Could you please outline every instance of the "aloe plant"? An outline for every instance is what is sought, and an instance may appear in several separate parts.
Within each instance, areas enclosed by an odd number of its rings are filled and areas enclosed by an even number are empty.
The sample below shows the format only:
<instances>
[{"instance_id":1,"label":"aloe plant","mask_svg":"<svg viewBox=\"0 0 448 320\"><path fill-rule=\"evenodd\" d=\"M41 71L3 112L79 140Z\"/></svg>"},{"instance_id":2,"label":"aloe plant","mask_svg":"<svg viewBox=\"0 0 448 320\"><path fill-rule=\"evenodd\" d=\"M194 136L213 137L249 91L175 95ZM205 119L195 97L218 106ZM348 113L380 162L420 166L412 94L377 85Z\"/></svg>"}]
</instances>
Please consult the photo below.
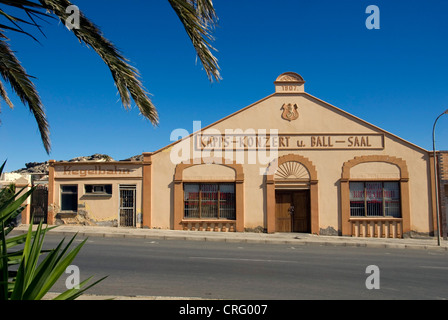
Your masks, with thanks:
<instances>
[{"instance_id":1,"label":"aloe plant","mask_svg":"<svg viewBox=\"0 0 448 320\"><path fill-rule=\"evenodd\" d=\"M73 261L87 240L83 241L72 250L69 249L76 235L64 246L65 238L53 250L43 250L44 239L47 232L56 227L44 227L41 222L34 231L31 223L27 233L12 237L6 237L14 228L12 222L24 209L23 203L32 193L34 188L24 193L24 188L16 192L14 184L0 190L0 292L0 300L39 300L44 297ZM107 277L102 278L87 286L92 277L91 277L81 282L78 286L68 290L53 299L58 300L71 300L75 299L96 284ZM23 249L11 251L10 248L23 244ZM0 168L1 176L6 160ZM40 257L44 258L39 262Z\"/></svg>"}]
</instances>

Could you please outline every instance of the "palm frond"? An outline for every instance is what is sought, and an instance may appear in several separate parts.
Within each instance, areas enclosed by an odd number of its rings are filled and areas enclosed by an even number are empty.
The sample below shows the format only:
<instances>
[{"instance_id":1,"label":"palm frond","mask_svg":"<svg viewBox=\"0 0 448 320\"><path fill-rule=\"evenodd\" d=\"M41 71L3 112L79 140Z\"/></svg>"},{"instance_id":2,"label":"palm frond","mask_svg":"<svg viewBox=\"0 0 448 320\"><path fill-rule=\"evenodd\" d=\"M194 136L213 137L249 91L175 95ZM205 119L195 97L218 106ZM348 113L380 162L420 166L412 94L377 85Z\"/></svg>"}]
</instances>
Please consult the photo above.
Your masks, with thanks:
<instances>
[{"instance_id":1,"label":"palm frond","mask_svg":"<svg viewBox=\"0 0 448 320\"><path fill-rule=\"evenodd\" d=\"M44 146L47 152L50 153L50 145L48 125L41 101L33 84L23 68L11 50L3 33L4 30L17 32L25 34L38 41L34 36L23 29L22 25L34 26L43 34L37 19L47 22L46 17L54 18L51 13L64 24L70 18L71 14L66 12L66 8L73 4L67 0L0 0L0 5L22 10L27 14L28 20L0 9L0 16L6 19L6 24L0 22L0 74L6 82L8 82L24 104L28 106L36 119ZM141 81L139 73L113 44L103 36L100 29L79 11L81 27L70 29L80 42L92 48L108 66L124 107L129 110L133 99L143 116L151 121L155 126L158 122L158 116L157 111ZM212 32L218 21L212 0L168 0L184 27L210 81L221 80L217 58L211 52L216 50L211 44L214 40ZM4 99L8 105L13 106L0 82L0 97Z\"/></svg>"},{"instance_id":2,"label":"palm frond","mask_svg":"<svg viewBox=\"0 0 448 320\"><path fill-rule=\"evenodd\" d=\"M80 41L93 48L106 64L110 70L121 98L122 103L128 110L131 106L131 97L138 107L142 115L148 119L155 125L158 123L158 115L155 107L149 97L149 94L143 86L140 80L139 71L129 64L128 61L110 41L104 37L98 27L89 20L80 12L80 29L74 28L71 30ZM72 5L68 0L39 0L42 6L48 10L52 11L64 24L70 15L65 11L68 6Z\"/></svg>"},{"instance_id":3,"label":"palm frond","mask_svg":"<svg viewBox=\"0 0 448 320\"><path fill-rule=\"evenodd\" d=\"M4 86L3 84L4 83L0 81L0 96L7 104L12 110L14 107L8 96Z\"/></svg>"},{"instance_id":4,"label":"palm frond","mask_svg":"<svg viewBox=\"0 0 448 320\"><path fill-rule=\"evenodd\" d=\"M204 22L208 23L213 27L217 24L218 20L218 18L212 2L211 0L194 0L193 3L199 15Z\"/></svg>"},{"instance_id":5,"label":"palm frond","mask_svg":"<svg viewBox=\"0 0 448 320\"><path fill-rule=\"evenodd\" d=\"M26 0L0 0L0 4L11 7L14 7L23 11L29 19L29 21L21 18L16 15L12 15L3 10L0 9L0 16L4 17L13 24L14 27L3 25L2 26L3 29L7 29L25 34L33 39L38 42L40 42L30 33L25 31L20 25L21 24L30 25L35 27L45 36L42 30L40 25L36 22L35 18L38 18L43 21L48 22L42 17L53 19L53 16L48 15L46 11L41 4Z\"/></svg>"},{"instance_id":6,"label":"palm frond","mask_svg":"<svg viewBox=\"0 0 448 320\"><path fill-rule=\"evenodd\" d=\"M22 103L28 106L30 111L34 116L37 123L38 127L44 147L47 153L50 153L49 127L39 95L33 83L23 67L10 48L8 43L4 40L0 40L0 74L6 82L10 84L13 90L20 99ZM6 38L1 33L0 38ZM6 98L3 94L2 98ZM4 99L8 104L8 100Z\"/></svg>"},{"instance_id":7,"label":"palm frond","mask_svg":"<svg viewBox=\"0 0 448 320\"><path fill-rule=\"evenodd\" d=\"M189 37L198 56L210 81L213 81L214 77L218 82L221 78L219 70L220 70L217 58L211 53L216 50L210 43L215 40L211 33L217 22L217 17L211 0L168 0L170 4L182 23L186 32Z\"/></svg>"}]
</instances>

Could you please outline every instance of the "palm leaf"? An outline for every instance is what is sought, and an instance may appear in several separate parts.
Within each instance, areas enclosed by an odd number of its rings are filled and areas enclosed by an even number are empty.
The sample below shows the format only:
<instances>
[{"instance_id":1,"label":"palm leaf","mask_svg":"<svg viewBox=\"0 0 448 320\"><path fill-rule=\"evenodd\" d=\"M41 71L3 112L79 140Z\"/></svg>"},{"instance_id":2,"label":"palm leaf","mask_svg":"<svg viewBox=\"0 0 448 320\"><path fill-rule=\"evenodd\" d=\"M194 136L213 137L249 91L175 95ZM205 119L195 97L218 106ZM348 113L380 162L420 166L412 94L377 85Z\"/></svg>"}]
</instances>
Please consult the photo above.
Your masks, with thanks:
<instances>
[{"instance_id":1,"label":"palm leaf","mask_svg":"<svg viewBox=\"0 0 448 320\"><path fill-rule=\"evenodd\" d=\"M33 187L28 191L16 199L16 197L27 187L23 187L20 191L16 193L16 195L0 203L0 221L5 223L6 224L7 224L18 215L15 214L17 209L18 210L26 199L31 195L35 188L36 187Z\"/></svg>"},{"instance_id":2,"label":"palm leaf","mask_svg":"<svg viewBox=\"0 0 448 320\"><path fill-rule=\"evenodd\" d=\"M0 73L5 81L10 83L14 91L33 114L37 122L42 141L46 151L50 153L49 126L47 122L41 101L33 84L18 60L10 49L3 32L4 30L17 32L28 35L37 41L35 37L23 29L20 24L36 26L43 35L41 27L34 18L46 21L43 17L51 17L48 13L52 12L64 24L72 14L66 12L66 8L73 4L67 0L0 0L0 4L24 11L28 17L29 21L8 13L0 8L0 13L11 25L0 24L0 39L5 39L0 41ZM108 66L124 107L129 109L133 100L143 116L151 121L153 125L158 125L158 116L157 111L141 81L139 73L113 44L103 36L101 30L79 11L81 27L70 29L80 42L90 46ZM212 52L217 50L210 44L214 40L212 32L218 20L213 4L211 0L168 0L183 25L186 32L189 37L210 81L221 79L218 62ZM11 108L13 106L0 82L0 95Z\"/></svg>"},{"instance_id":3,"label":"palm leaf","mask_svg":"<svg viewBox=\"0 0 448 320\"><path fill-rule=\"evenodd\" d=\"M8 297L8 262L6 242L5 234L6 233L2 232L4 227L4 223L2 220L0 223L1 230L0 231L0 300L6 300Z\"/></svg>"},{"instance_id":4,"label":"palm leaf","mask_svg":"<svg viewBox=\"0 0 448 320\"><path fill-rule=\"evenodd\" d=\"M0 4L7 6L14 7L21 10L25 12L30 21L25 20L17 16L13 16L7 13L3 10L0 10L0 15L2 15L12 23L17 28L12 28L8 26L2 25L4 28L25 34L29 36L33 39L39 42L33 35L25 31L20 27L19 23L21 23L34 26L38 28L42 35L46 36L45 35L42 30L40 25L36 22L34 18L38 18L43 21L48 22L41 17L52 18L54 17L48 15L40 4L31 1L23 0L0 0Z\"/></svg>"},{"instance_id":5,"label":"palm leaf","mask_svg":"<svg viewBox=\"0 0 448 320\"><path fill-rule=\"evenodd\" d=\"M23 243L27 240L26 239L27 234L25 233L26 234L21 234L16 236L10 237L9 236L6 240L7 249L14 247ZM52 229L56 228L58 226L50 226L52 227L47 227L47 231L49 231ZM36 231L32 231L33 238L35 235Z\"/></svg>"},{"instance_id":6,"label":"palm leaf","mask_svg":"<svg viewBox=\"0 0 448 320\"><path fill-rule=\"evenodd\" d=\"M86 291L100 282L107 278L107 276L101 278L93 283L86 287L84 287L91 279L93 277L90 277L79 284L79 288L74 288L70 289L55 297L53 300L74 300L80 296Z\"/></svg>"},{"instance_id":7,"label":"palm leaf","mask_svg":"<svg viewBox=\"0 0 448 320\"><path fill-rule=\"evenodd\" d=\"M148 119L155 125L158 123L158 115L155 106L154 106L140 80L140 76L137 70L128 63L128 61L110 41L103 36L99 28L95 25L80 12L80 24L82 27L78 29L74 28L71 30L80 41L93 48L106 64L111 72L121 98L122 103L127 110L131 107L131 97L138 107L142 115ZM64 23L71 16L65 11L68 6L72 5L68 0L38 0L43 7L51 11Z\"/></svg>"},{"instance_id":8,"label":"palm leaf","mask_svg":"<svg viewBox=\"0 0 448 320\"><path fill-rule=\"evenodd\" d=\"M217 58L210 52L217 50L211 46L210 42L214 40L211 32L217 21L217 17L211 0L169 0L170 4L182 23L192 43L210 81L214 78L218 81L221 79Z\"/></svg>"},{"instance_id":9,"label":"palm leaf","mask_svg":"<svg viewBox=\"0 0 448 320\"><path fill-rule=\"evenodd\" d=\"M73 261L87 240L87 238L79 244L73 249L69 250L76 236L76 235L63 247L64 240L61 241L56 248L47 252L48 253L40 263L39 258L44 251L42 247L45 235L48 229L43 229L40 222L33 236L32 225L30 225L26 238L18 269L16 273L10 296L10 300L39 300L44 297ZM105 276L85 288L85 286L91 277L81 283L79 289L70 289L55 298L65 300L74 299L90 288L106 278ZM11 255L4 255L0 257L5 264L8 258L17 258ZM2 251L6 249L4 244ZM4 279L6 275L1 276Z\"/></svg>"},{"instance_id":10,"label":"palm leaf","mask_svg":"<svg viewBox=\"0 0 448 320\"><path fill-rule=\"evenodd\" d=\"M36 269L36 264L32 268L32 273L29 278L30 281L27 284L27 286L24 291L22 299L25 300L39 300L43 297L46 292L42 288L47 285L47 284L59 259L59 252L63 244L64 240L62 240L55 249L51 251L39 265ZM49 284L48 290L51 286Z\"/></svg>"},{"instance_id":11,"label":"palm leaf","mask_svg":"<svg viewBox=\"0 0 448 320\"><path fill-rule=\"evenodd\" d=\"M33 232L33 224L30 224L26 235L18 235L7 239L6 235L13 229L7 225L25 208L21 205L33 192L34 188L20 196L24 188L17 192L14 184L0 190L0 300L39 300L47 293L75 258L87 240L86 239L72 250L68 251L76 236L75 234L64 248L62 240L54 250L42 250L46 232L55 227L42 228L42 221ZM92 286L103 280L103 278L86 287L84 287L90 278L81 283L81 288L74 290L69 290L56 298L58 299L74 299ZM9 248L24 243L23 250L8 252ZM18 265L17 270L9 270L9 265ZM39 264L39 258L43 253L47 254ZM5 166L6 161L0 167L0 176Z\"/></svg>"},{"instance_id":12,"label":"palm leaf","mask_svg":"<svg viewBox=\"0 0 448 320\"><path fill-rule=\"evenodd\" d=\"M14 107L8 96L8 95L3 84L4 83L0 81L0 96L7 104L12 110Z\"/></svg>"},{"instance_id":13,"label":"palm leaf","mask_svg":"<svg viewBox=\"0 0 448 320\"><path fill-rule=\"evenodd\" d=\"M33 83L21 64L12 51L6 41L0 39L0 74L6 82L9 82L12 88L24 105L28 105L30 111L34 116L37 123L38 127L45 150L50 153L49 127L39 95Z\"/></svg>"}]
</instances>

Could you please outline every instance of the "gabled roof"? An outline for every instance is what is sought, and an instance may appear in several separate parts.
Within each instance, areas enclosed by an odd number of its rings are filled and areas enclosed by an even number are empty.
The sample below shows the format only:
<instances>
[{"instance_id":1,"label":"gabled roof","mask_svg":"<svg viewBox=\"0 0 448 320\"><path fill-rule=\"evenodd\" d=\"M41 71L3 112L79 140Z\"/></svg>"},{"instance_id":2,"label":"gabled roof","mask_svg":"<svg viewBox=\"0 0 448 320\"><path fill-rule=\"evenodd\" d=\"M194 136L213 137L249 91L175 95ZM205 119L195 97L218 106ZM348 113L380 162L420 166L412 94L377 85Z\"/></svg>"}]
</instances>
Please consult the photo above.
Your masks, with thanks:
<instances>
[{"instance_id":1,"label":"gabled roof","mask_svg":"<svg viewBox=\"0 0 448 320\"><path fill-rule=\"evenodd\" d=\"M303 90L304 79L296 73L292 72L286 72L277 77L274 83L276 86L276 92L249 105L211 124L204 127L199 130L156 151L152 152L152 154L156 154L164 150L173 146L183 140L188 139L205 130L211 128L224 121L235 116L240 113L245 111L272 97L285 94L284 92L278 92L277 87L283 84L296 84L301 86L301 90ZM288 93L298 96L304 96L312 100L314 100L342 114L371 128L372 130L380 132L390 137L398 140L405 144L422 152L428 153L429 151L400 137L368 122L341 109L310 94L303 91L298 91L300 92Z\"/></svg>"}]
</instances>

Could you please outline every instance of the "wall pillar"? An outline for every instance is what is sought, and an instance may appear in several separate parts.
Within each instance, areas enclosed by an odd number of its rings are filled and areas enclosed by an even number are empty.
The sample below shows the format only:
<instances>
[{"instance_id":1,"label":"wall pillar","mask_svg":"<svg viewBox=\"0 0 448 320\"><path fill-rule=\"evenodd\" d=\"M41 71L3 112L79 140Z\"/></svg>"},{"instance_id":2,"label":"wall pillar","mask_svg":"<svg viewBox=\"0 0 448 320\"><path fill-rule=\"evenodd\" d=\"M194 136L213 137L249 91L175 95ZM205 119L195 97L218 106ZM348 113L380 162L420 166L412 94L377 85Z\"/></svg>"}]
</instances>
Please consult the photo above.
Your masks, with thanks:
<instances>
[{"instance_id":1,"label":"wall pillar","mask_svg":"<svg viewBox=\"0 0 448 320\"><path fill-rule=\"evenodd\" d=\"M174 183L174 196L173 229L176 230L182 230L182 222L181 224L183 217L183 185L182 180L175 180Z\"/></svg>"},{"instance_id":2,"label":"wall pillar","mask_svg":"<svg viewBox=\"0 0 448 320\"><path fill-rule=\"evenodd\" d=\"M152 153L143 153L143 169L142 173L143 177L142 176L143 181L142 186L142 227L152 228L152 163L151 159Z\"/></svg>"},{"instance_id":3,"label":"wall pillar","mask_svg":"<svg viewBox=\"0 0 448 320\"><path fill-rule=\"evenodd\" d=\"M318 199L318 181L316 180L311 180L310 183L310 204L311 226L311 233L313 234L317 234L317 236L320 232L319 227L319 220Z\"/></svg>"},{"instance_id":4,"label":"wall pillar","mask_svg":"<svg viewBox=\"0 0 448 320\"><path fill-rule=\"evenodd\" d=\"M27 197L22 205L23 207L24 205L24 209L21 213L21 222L22 224L26 224L30 223L31 207L31 194L28 198ZM19 183L15 185L16 187L16 192L21 189L26 188L17 196L22 196L22 195L30 190L32 186L28 183L24 184Z\"/></svg>"},{"instance_id":5,"label":"wall pillar","mask_svg":"<svg viewBox=\"0 0 448 320\"><path fill-rule=\"evenodd\" d=\"M55 216L55 170L54 168L55 160L49 160L49 167L48 188L48 205L47 220L47 224L51 225L54 224Z\"/></svg>"},{"instance_id":6,"label":"wall pillar","mask_svg":"<svg viewBox=\"0 0 448 320\"><path fill-rule=\"evenodd\" d=\"M341 179L340 183L341 199L341 235L344 236L352 236L352 233L350 219L350 197L349 180L347 179Z\"/></svg>"},{"instance_id":7,"label":"wall pillar","mask_svg":"<svg viewBox=\"0 0 448 320\"><path fill-rule=\"evenodd\" d=\"M275 198L275 184L273 175L270 175L266 177L266 217L267 233L273 233L276 231L276 227L275 206L276 205Z\"/></svg>"},{"instance_id":8,"label":"wall pillar","mask_svg":"<svg viewBox=\"0 0 448 320\"><path fill-rule=\"evenodd\" d=\"M243 179L241 180L236 180L235 183L235 190L236 210L236 231L239 232L244 232L244 181Z\"/></svg>"},{"instance_id":9,"label":"wall pillar","mask_svg":"<svg viewBox=\"0 0 448 320\"><path fill-rule=\"evenodd\" d=\"M410 206L409 189L409 179L407 178L404 178L400 179L401 201L401 206L403 226L402 225L403 230L403 234L409 233L411 230Z\"/></svg>"}]
</instances>

